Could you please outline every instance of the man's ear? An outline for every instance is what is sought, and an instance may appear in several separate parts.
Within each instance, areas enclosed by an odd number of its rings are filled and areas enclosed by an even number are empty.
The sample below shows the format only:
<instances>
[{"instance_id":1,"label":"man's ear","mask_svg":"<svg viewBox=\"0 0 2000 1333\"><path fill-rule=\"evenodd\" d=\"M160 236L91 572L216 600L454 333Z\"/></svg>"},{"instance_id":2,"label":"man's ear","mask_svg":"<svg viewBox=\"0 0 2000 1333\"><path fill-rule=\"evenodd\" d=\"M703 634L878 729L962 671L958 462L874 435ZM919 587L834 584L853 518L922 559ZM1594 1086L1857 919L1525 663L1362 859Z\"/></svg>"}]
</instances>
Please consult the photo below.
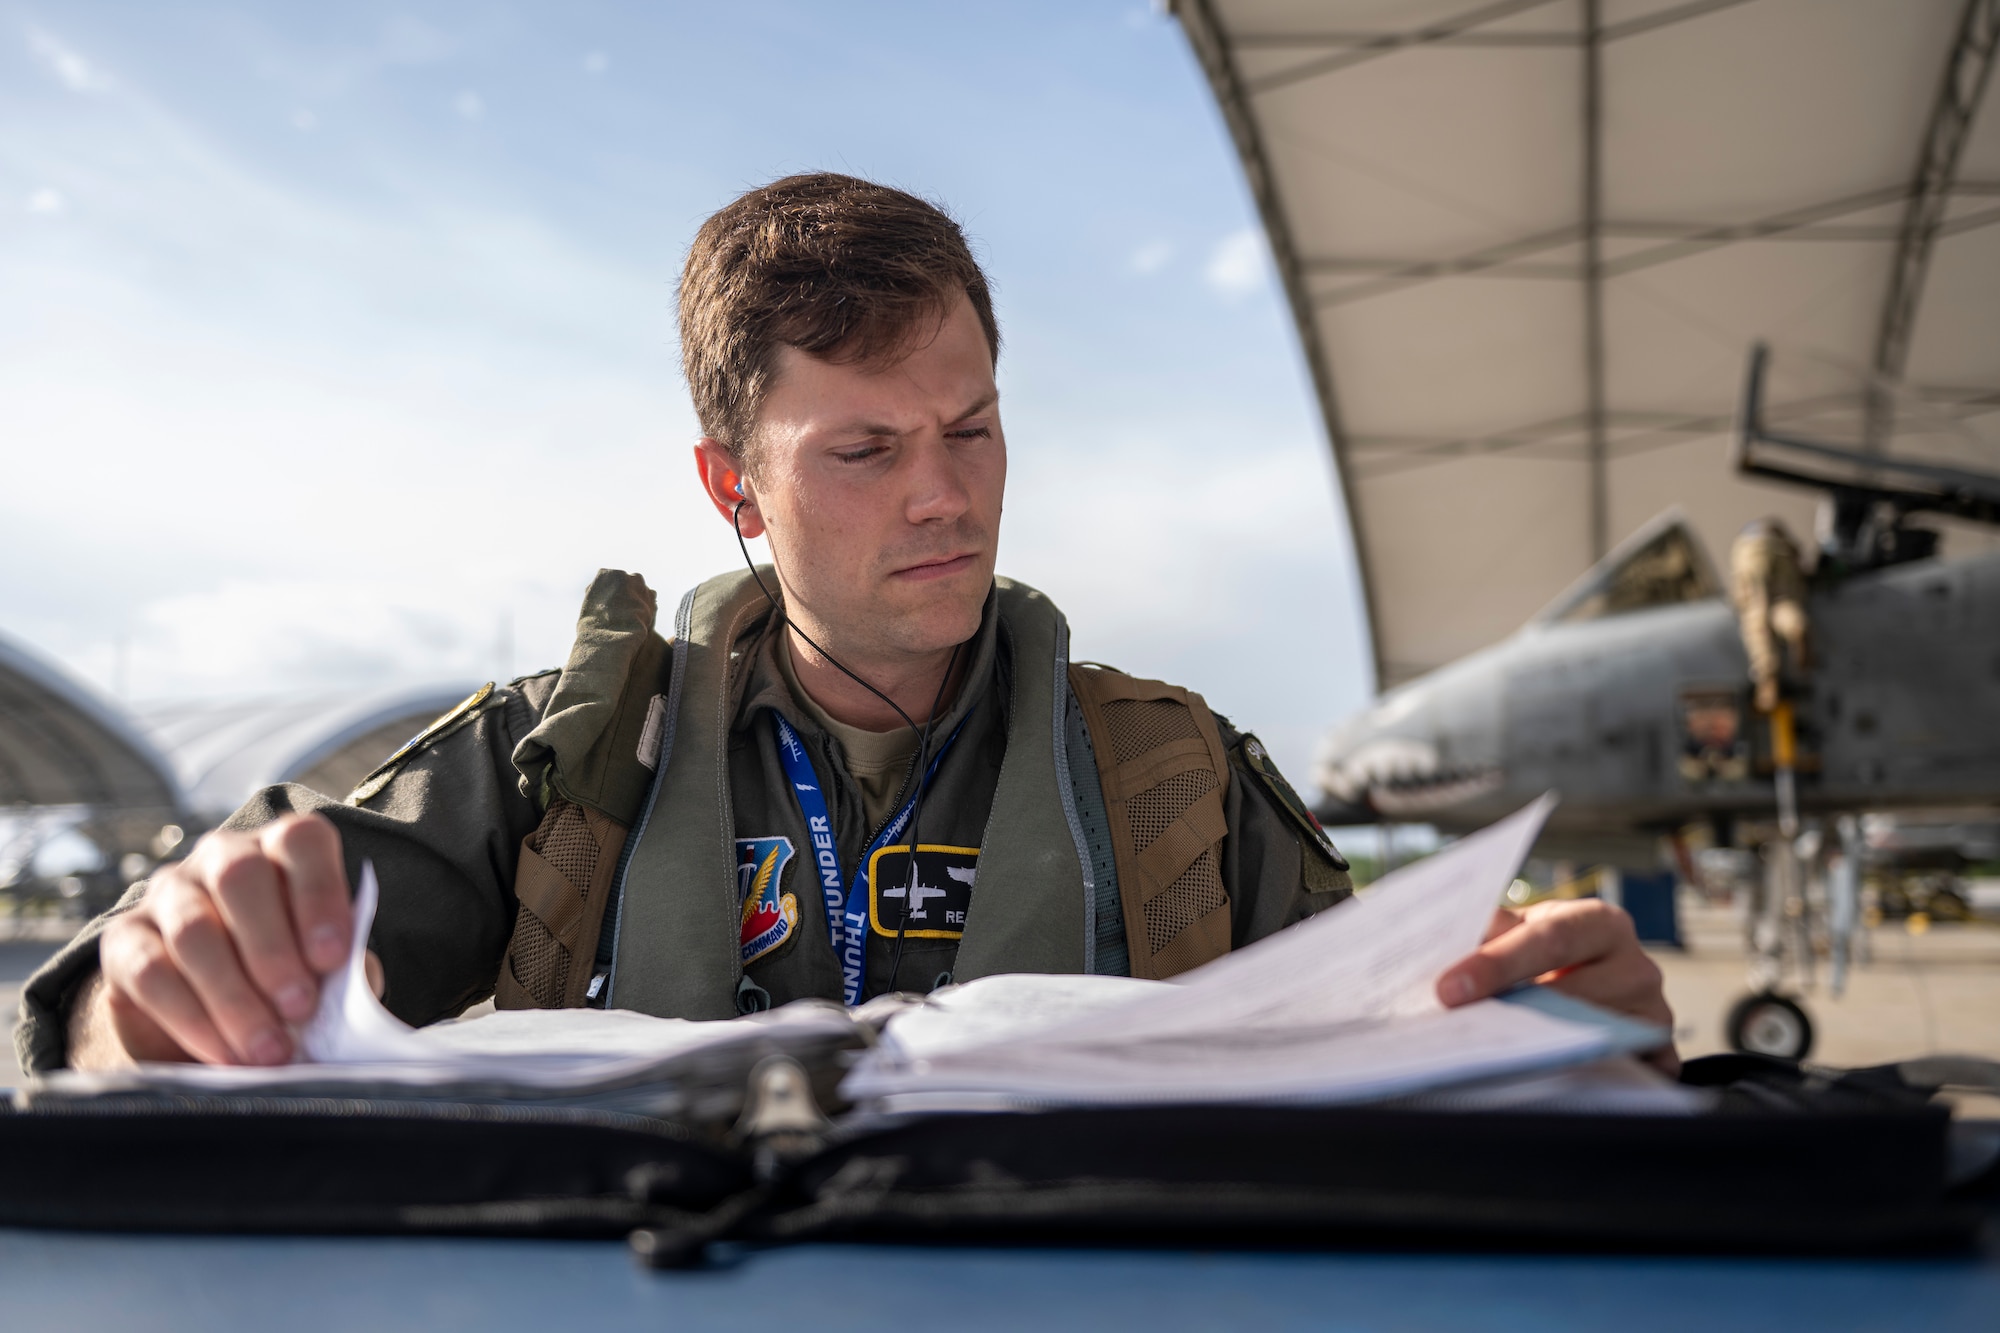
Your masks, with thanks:
<instances>
[{"instance_id":1,"label":"man's ear","mask_svg":"<svg viewBox=\"0 0 2000 1333\"><path fill-rule=\"evenodd\" d=\"M711 437L703 437L694 447L695 462L703 487L720 514L726 519L732 519L741 503L740 527L744 538L754 538L764 533L763 519L755 503L752 489L744 476L740 462L728 448Z\"/></svg>"}]
</instances>

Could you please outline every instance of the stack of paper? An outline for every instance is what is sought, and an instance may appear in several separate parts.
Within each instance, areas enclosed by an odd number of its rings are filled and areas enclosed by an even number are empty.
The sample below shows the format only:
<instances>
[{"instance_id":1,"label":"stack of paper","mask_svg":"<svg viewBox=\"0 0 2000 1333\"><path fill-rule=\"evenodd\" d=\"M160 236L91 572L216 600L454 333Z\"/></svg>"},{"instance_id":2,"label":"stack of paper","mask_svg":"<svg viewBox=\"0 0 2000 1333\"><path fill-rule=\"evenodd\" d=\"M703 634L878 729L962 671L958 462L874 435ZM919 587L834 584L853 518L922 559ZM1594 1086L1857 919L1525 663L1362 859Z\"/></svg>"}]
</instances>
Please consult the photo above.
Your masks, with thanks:
<instances>
[{"instance_id":1,"label":"stack of paper","mask_svg":"<svg viewBox=\"0 0 2000 1333\"><path fill-rule=\"evenodd\" d=\"M1624 1104L1655 1111L1673 1103L1673 1085L1606 1057L1663 1043L1666 1033L1600 1012L1541 987L1448 1011L1434 996L1438 974L1474 949L1553 802L1544 801L1385 878L1366 895L1167 983L1100 976L1009 975L985 978L921 1000L883 1000L852 1013L828 1002L806 1002L723 1023L660 1019L619 1011L514 1011L417 1030L391 1016L366 985L364 950L378 895L372 866L364 867L355 902L355 947L343 971L328 979L317 1015L300 1030L301 1063L275 1069L153 1064L102 1074L57 1074L26 1091L26 1099L118 1094L186 1096L329 1096L531 1101L681 1118L733 1113L751 1066L777 1052L824 1070L865 1044L864 1032L884 1029L841 1084L842 1095L874 1111L903 1112L1157 1103L1279 1102L1332 1104L1452 1093L1437 1105Z\"/></svg>"},{"instance_id":2,"label":"stack of paper","mask_svg":"<svg viewBox=\"0 0 2000 1333\"><path fill-rule=\"evenodd\" d=\"M881 1043L843 1084L843 1094L891 1110L973 1109L982 1107L1222 1102L1357 1102L1588 1062L1665 1042L1666 1034L1541 989L1447 1011L1435 996L1435 981L1446 967L1478 947L1499 900L1554 802L1548 799L1385 878L1367 895L1167 983L1091 977L993 977L959 987L890 1022Z\"/></svg>"},{"instance_id":3,"label":"stack of paper","mask_svg":"<svg viewBox=\"0 0 2000 1333\"><path fill-rule=\"evenodd\" d=\"M862 1044L863 1036L846 1011L835 1003L809 1002L723 1023L662 1019L625 1011L571 1010L504 1011L415 1030L388 1012L366 983L365 948L379 893L373 866L364 863L354 902L354 945L344 968L327 978L316 1015L298 1030L299 1062L280 1067L230 1067L154 1063L98 1073L57 1072L16 1095L21 1101L109 1094L200 1096L311 1096L532 1102L683 1118L717 1108L732 1114L751 1066L768 1054L784 1053L812 1062Z\"/></svg>"}]
</instances>

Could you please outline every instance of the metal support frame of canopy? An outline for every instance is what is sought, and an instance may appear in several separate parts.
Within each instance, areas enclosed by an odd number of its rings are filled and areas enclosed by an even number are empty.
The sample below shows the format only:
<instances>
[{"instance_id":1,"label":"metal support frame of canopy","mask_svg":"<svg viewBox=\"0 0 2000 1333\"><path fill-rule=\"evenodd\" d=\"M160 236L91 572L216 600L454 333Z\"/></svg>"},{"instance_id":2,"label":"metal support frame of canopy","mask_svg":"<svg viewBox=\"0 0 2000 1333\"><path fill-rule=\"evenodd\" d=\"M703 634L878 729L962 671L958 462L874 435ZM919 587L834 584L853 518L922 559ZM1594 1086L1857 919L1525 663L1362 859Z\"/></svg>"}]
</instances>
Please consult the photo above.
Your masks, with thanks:
<instances>
[{"instance_id":1,"label":"metal support frame of canopy","mask_svg":"<svg viewBox=\"0 0 2000 1333\"><path fill-rule=\"evenodd\" d=\"M1905 366L1934 242L1946 232L1945 211L1952 198L1960 159L2000 49L2000 0L1968 0L1942 73L1899 234L1897 252L1877 337L1874 369L1887 379L1901 379ZM2000 210L1992 210L1986 217L2000 219Z\"/></svg>"},{"instance_id":2,"label":"metal support frame of canopy","mask_svg":"<svg viewBox=\"0 0 2000 1333\"><path fill-rule=\"evenodd\" d=\"M1227 32L1209 0L1169 0L1223 113L1265 229L1315 389L1348 511L1372 642L1380 639L1363 517L1352 502L1355 480L1471 452L1500 452L1536 444L1578 450L1590 465L1588 541L1594 559L1608 548L1608 463L1613 458L1721 425L1711 412L1622 414L1607 403L1603 315L1605 283L1625 274L1743 241L1870 241L1897 245L1874 358L1879 372L1901 374L1932 249L1942 238L2000 223L2000 206L1946 218L1953 199L2000 196L2000 181L1959 181L1957 164L2000 48L2000 0L1968 0L1944 68L1913 179L1740 222L1690 222L1606 217L1603 193L1603 48L1609 44L1739 6L1752 0L1693 0L1621 22L1602 24L1599 0L1494 0L1405 32ZM1578 222L1460 255L1431 258L1302 254L1289 225L1253 107L1259 96L1405 50L1428 46L1516 49L1574 48L1582 58L1579 150L1582 184ZM1410 441L1350 436L1343 424L1316 312L1442 278L1462 276L1577 281L1582 289L1585 396L1578 413L1458 441ZM1574 23L1546 30L1487 30L1503 20L1572 3L1582 8ZM1242 73L1236 53L1297 51L1308 58L1251 79ZM1905 205L1900 223L1842 223L1839 219L1897 203ZM1602 243L1608 238L1657 239L1661 243L1606 261ZM1538 260L1536 256L1575 245L1582 253L1574 263ZM1347 274L1360 280L1328 289L1314 281ZM1372 650L1378 680L1386 678L1380 646ZM1364 469L1351 456L1358 451L1378 454Z\"/></svg>"}]
</instances>

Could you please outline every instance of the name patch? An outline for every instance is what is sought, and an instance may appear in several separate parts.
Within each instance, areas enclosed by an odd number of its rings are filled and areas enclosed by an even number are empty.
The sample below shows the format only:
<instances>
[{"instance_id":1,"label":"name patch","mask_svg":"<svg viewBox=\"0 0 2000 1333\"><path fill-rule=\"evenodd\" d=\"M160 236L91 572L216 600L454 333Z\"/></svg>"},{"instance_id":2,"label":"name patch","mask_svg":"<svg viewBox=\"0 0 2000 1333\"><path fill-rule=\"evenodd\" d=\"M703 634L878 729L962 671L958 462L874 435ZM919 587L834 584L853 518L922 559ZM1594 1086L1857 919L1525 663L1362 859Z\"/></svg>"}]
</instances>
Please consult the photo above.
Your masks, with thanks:
<instances>
[{"instance_id":1,"label":"name patch","mask_svg":"<svg viewBox=\"0 0 2000 1333\"><path fill-rule=\"evenodd\" d=\"M901 926L906 939L961 939L977 872L978 849L928 844L918 846L916 885L910 888L909 845L884 846L873 853L869 860L870 920L872 932L893 939Z\"/></svg>"},{"instance_id":2,"label":"name patch","mask_svg":"<svg viewBox=\"0 0 2000 1333\"><path fill-rule=\"evenodd\" d=\"M740 922L740 957L745 965L768 954L789 940L798 925L799 913L796 895L780 892L783 870L795 852L787 836L736 839L739 892L742 906Z\"/></svg>"}]
</instances>

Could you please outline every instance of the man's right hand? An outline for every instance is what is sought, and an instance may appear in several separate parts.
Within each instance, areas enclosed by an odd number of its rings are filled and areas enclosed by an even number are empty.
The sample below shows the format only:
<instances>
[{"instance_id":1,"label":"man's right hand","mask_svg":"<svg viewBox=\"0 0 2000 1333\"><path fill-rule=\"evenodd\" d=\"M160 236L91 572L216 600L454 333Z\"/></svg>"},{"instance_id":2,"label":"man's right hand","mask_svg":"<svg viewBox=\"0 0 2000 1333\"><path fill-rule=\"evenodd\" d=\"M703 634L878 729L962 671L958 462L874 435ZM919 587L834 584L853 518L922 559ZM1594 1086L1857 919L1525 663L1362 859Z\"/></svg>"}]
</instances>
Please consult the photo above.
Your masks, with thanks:
<instances>
[{"instance_id":1,"label":"man's right hand","mask_svg":"<svg viewBox=\"0 0 2000 1333\"><path fill-rule=\"evenodd\" d=\"M101 981L82 994L71 1024L72 1065L104 1063L112 1037L130 1059L249 1065L281 1065L293 1055L288 1025L305 1022L316 1010L321 979L345 962L353 922L338 830L322 816L293 814L252 833L220 831L203 838L187 858L154 874L139 905L109 922L100 939Z\"/></svg>"}]
</instances>

